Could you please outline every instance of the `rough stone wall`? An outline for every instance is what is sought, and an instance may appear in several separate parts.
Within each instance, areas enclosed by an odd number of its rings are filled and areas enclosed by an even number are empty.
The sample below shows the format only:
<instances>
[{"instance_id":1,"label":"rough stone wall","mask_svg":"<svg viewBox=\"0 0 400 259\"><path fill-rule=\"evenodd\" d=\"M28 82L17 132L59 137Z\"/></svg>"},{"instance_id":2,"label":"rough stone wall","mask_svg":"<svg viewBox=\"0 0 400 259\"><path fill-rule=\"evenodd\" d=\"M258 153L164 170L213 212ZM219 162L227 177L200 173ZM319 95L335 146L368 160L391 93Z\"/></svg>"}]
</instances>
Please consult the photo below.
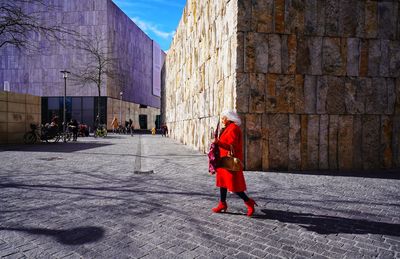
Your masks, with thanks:
<instances>
[{"instance_id":1,"label":"rough stone wall","mask_svg":"<svg viewBox=\"0 0 400 259\"><path fill-rule=\"evenodd\" d=\"M37 96L7 92L0 92L0 144L6 144L23 143L23 137L26 132L30 130L30 124L32 123L38 125L41 123L41 98Z\"/></svg>"},{"instance_id":2,"label":"rough stone wall","mask_svg":"<svg viewBox=\"0 0 400 259\"><path fill-rule=\"evenodd\" d=\"M208 119L218 115L223 107L236 109L243 118L243 129L245 133L245 163L248 170L275 170L372 169L400 167L400 17L399 1L335 0L241 0L219 1L204 1L197 7L193 1L189 1L167 57L166 70L166 120L173 129L172 137L203 150L207 131L213 124ZM218 72L227 65L229 72L222 77ZM227 38L231 43L229 49L223 48ZM216 14L209 15L210 10ZM198 58L205 55L206 59Z\"/></svg>"},{"instance_id":3,"label":"rough stone wall","mask_svg":"<svg viewBox=\"0 0 400 259\"><path fill-rule=\"evenodd\" d=\"M246 118L246 169L266 170L365 169L400 167L399 147L400 41L400 32L399 1L322 0L264 0L246 1L239 1L238 36L239 41L238 56L238 88L245 100L236 107Z\"/></svg>"},{"instance_id":4,"label":"rough stone wall","mask_svg":"<svg viewBox=\"0 0 400 259\"><path fill-rule=\"evenodd\" d=\"M172 137L196 148L204 151L208 148L210 131L210 127L215 127L218 114L225 108L233 108L236 99L235 84L235 71L237 42L236 31L237 6L235 1L227 0L207 0L201 1L189 0L186 6L171 47L167 54L165 69L165 99L166 120Z\"/></svg>"}]
</instances>

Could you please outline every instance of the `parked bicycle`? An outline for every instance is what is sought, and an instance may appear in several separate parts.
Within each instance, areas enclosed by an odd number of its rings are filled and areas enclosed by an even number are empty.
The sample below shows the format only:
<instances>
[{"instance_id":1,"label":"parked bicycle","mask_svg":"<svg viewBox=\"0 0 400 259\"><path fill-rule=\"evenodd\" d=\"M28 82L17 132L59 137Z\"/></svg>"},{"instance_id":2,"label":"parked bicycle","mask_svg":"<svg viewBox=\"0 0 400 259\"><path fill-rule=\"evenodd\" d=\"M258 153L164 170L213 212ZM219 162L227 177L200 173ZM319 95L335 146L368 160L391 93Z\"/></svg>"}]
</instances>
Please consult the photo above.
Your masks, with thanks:
<instances>
[{"instance_id":1,"label":"parked bicycle","mask_svg":"<svg viewBox=\"0 0 400 259\"><path fill-rule=\"evenodd\" d=\"M59 131L55 128L47 127L42 125L39 127L35 124L30 124L31 131L28 132L24 134L23 139L25 144L33 144L37 142L43 141L48 142L58 142L63 136L63 134L58 132Z\"/></svg>"},{"instance_id":2,"label":"parked bicycle","mask_svg":"<svg viewBox=\"0 0 400 259\"><path fill-rule=\"evenodd\" d=\"M105 137L107 136L107 132L106 125L102 124L103 125L99 125L99 128L98 126L94 133L94 136L95 138L100 137Z\"/></svg>"}]
</instances>

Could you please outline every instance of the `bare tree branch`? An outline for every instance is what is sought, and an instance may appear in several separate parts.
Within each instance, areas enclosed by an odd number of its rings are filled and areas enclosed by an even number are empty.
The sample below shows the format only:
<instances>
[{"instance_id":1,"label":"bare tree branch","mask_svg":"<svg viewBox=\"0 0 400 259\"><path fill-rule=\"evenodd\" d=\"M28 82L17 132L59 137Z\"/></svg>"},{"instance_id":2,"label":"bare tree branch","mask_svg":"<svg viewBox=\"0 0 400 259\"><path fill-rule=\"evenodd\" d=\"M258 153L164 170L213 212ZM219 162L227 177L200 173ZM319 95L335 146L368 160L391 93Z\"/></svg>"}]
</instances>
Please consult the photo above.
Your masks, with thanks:
<instances>
[{"instance_id":1,"label":"bare tree branch","mask_svg":"<svg viewBox=\"0 0 400 259\"><path fill-rule=\"evenodd\" d=\"M34 47L37 42L36 37L41 36L49 40L57 41L61 43L64 36L68 34L71 35L76 33L72 30L68 29L59 24L54 21L44 19L45 14L56 10L60 7L50 4L51 2L44 0L0 0L0 48L7 45L12 45L18 48L27 47L25 48Z\"/></svg>"}]
</instances>

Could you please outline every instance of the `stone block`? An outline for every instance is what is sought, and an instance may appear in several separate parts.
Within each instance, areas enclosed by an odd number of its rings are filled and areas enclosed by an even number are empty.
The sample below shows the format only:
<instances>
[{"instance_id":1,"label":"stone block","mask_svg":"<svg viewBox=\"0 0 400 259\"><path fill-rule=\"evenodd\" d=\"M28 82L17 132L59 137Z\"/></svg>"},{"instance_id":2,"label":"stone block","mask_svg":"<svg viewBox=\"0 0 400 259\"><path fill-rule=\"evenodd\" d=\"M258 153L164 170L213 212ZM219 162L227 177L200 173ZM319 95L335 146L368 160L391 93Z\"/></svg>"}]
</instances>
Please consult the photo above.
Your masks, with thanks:
<instances>
[{"instance_id":1,"label":"stone block","mask_svg":"<svg viewBox=\"0 0 400 259\"><path fill-rule=\"evenodd\" d=\"M237 20L238 19L237 25L237 29L239 32L243 32L251 30L252 16L252 5L251 1L243 0L237 0L238 8Z\"/></svg>"},{"instance_id":2,"label":"stone block","mask_svg":"<svg viewBox=\"0 0 400 259\"><path fill-rule=\"evenodd\" d=\"M309 169L308 162L308 139L307 141L308 135L308 116L310 115L301 115L300 119L301 127L301 148L300 146L301 154L301 170L307 170Z\"/></svg>"},{"instance_id":3,"label":"stone block","mask_svg":"<svg viewBox=\"0 0 400 259\"><path fill-rule=\"evenodd\" d=\"M245 34L245 45L244 64L244 71L247 72L255 72L256 56L255 39L256 33L255 33L250 32Z\"/></svg>"},{"instance_id":4,"label":"stone block","mask_svg":"<svg viewBox=\"0 0 400 259\"><path fill-rule=\"evenodd\" d=\"M400 77L400 42L398 41L391 41L389 44L389 73L391 77ZM400 22L400 17L399 20Z\"/></svg>"},{"instance_id":5,"label":"stone block","mask_svg":"<svg viewBox=\"0 0 400 259\"><path fill-rule=\"evenodd\" d=\"M314 35L323 36L325 32L325 1L313 0L305 0L305 15L304 19L305 19L304 23L305 23L304 33L307 35Z\"/></svg>"},{"instance_id":6,"label":"stone block","mask_svg":"<svg viewBox=\"0 0 400 259\"><path fill-rule=\"evenodd\" d=\"M329 143L329 116L327 115L321 115L319 121L319 146L318 144L319 150L319 168L320 170L324 170L329 169L328 143Z\"/></svg>"},{"instance_id":7,"label":"stone block","mask_svg":"<svg viewBox=\"0 0 400 259\"><path fill-rule=\"evenodd\" d=\"M268 112L272 113L276 112L277 106L276 88L277 80L278 78L276 74L267 74L267 80L266 99L266 112Z\"/></svg>"},{"instance_id":8,"label":"stone block","mask_svg":"<svg viewBox=\"0 0 400 259\"><path fill-rule=\"evenodd\" d=\"M338 130L339 124L338 126L339 120L339 116L337 115L330 115L329 118L329 137L328 142L329 168L332 169L338 169Z\"/></svg>"},{"instance_id":9,"label":"stone block","mask_svg":"<svg viewBox=\"0 0 400 259\"><path fill-rule=\"evenodd\" d=\"M288 146L289 124L288 114L271 114L269 118L269 159L270 169L283 170L288 170Z\"/></svg>"},{"instance_id":10,"label":"stone block","mask_svg":"<svg viewBox=\"0 0 400 259\"><path fill-rule=\"evenodd\" d=\"M249 111L249 97L251 86L250 88L249 76L248 74L240 73L236 73L236 84L237 82L236 91L236 96L237 96L235 100L236 102L236 108L237 112L245 113ZM212 113L215 114L214 110Z\"/></svg>"},{"instance_id":11,"label":"stone block","mask_svg":"<svg viewBox=\"0 0 400 259\"><path fill-rule=\"evenodd\" d=\"M362 146L363 168L365 170L374 169L378 169L380 166L380 157L379 155L381 151L380 148L380 115L365 115L363 117Z\"/></svg>"},{"instance_id":12,"label":"stone block","mask_svg":"<svg viewBox=\"0 0 400 259\"><path fill-rule=\"evenodd\" d=\"M395 110L396 98L396 84L395 79L391 78L387 78L386 80L387 90L387 107L385 113L386 114L390 115L394 114Z\"/></svg>"},{"instance_id":13,"label":"stone block","mask_svg":"<svg viewBox=\"0 0 400 259\"><path fill-rule=\"evenodd\" d=\"M311 64L311 56L309 47L308 42L308 38L304 37L297 37L297 43L296 64L296 72L299 74L304 74L302 75L308 74Z\"/></svg>"},{"instance_id":14,"label":"stone block","mask_svg":"<svg viewBox=\"0 0 400 259\"><path fill-rule=\"evenodd\" d=\"M12 102L8 102L8 112L13 113L11 112L21 113L25 113L26 111L26 107L25 103L18 103Z\"/></svg>"},{"instance_id":15,"label":"stone block","mask_svg":"<svg viewBox=\"0 0 400 259\"><path fill-rule=\"evenodd\" d=\"M397 7L396 1L378 1L378 37L382 39L392 39L395 37L396 33L396 24L398 16L398 9L394 7L396 6Z\"/></svg>"},{"instance_id":16,"label":"stone block","mask_svg":"<svg viewBox=\"0 0 400 259\"><path fill-rule=\"evenodd\" d=\"M326 0L326 13L325 20L326 18L325 31L325 35L328 36L338 36L339 34L339 16L340 12L339 5L337 0Z\"/></svg>"},{"instance_id":17,"label":"stone block","mask_svg":"<svg viewBox=\"0 0 400 259\"><path fill-rule=\"evenodd\" d=\"M270 34L269 36L268 57L268 72L271 73L281 73L282 71L281 60L282 62L282 48L281 39L280 35L276 34Z\"/></svg>"},{"instance_id":18,"label":"stone block","mask_svg":"<svg viewBox=\"0 0 400 259\"><path fill-rule=\"evenodd\" d=\"M366 113L369 114L382 114L386 111L387 107L387 92L386 79L384 78L373 78L372 80L368 80L366 81L365 90L365 105Z\"/></svg>"},{"instance_id":19,"label":"stone block","mask_svg":"<svg viewBox=\"0 0 400 259\"><path fill-rule=\"evenodd\" d=\"M265 91L267 86L266 85L267 81L265 77L265 74L251 74L249 75L250 79L250 94L249 109L250 113L264 113L265 111Z\"/></svg>"},{"instance_id":20,"label":"stone block","mask_svg":"<svg viewBox=\"0 0 400 259\"><path fill-rule=\"evenodd\" d=\"M270 116L269 114L265 114L265 112L262 116L262 170L265 171L266 171L270 169L269 156L269 140L270 124L269 120Z\"/></svg>"},{"instance_id":21,"label":"stone block","mask_svg":"<svg viewBox=\"0 0 400 259\"><path fill-rule=\"evenodd\" d=\"M307 114L314 114L316 113L317 99L317 77L315 76L310 76L306 75L304 81L304 112Z\"/></svg>"},{"instance_id":22,"label":"stone block","mask_svg":"<svg viewBox=\"0 0 400 259\"><path fill-rule=\"evenodd\" d=\"M390 40L381 40L381 45L380 43L381 51L380 49L381 55L379 65L379 75L383 77L389 77L390 75L390 58L389 53L390 55L389 48Z\"/></svg>"},{"instance_id":23,"label":"stone block","mask_svg":"<svg viewBox=\"0 0 400 259\"><path fill-rule=\"evenodd\" d=\"M0 134L7 133L8 128L7 127L7 123L5 122L0 122Z\"/></svg>"},{"instance_id":24,"label":"stone block","mask_svg":"<svg viewBox=\"0 0 400 259\"><path fill-rule=\"evenodd\" d=\"M329 87L329 80L327 76L321 76L317 78L316 95L316 112L319 114L326 114L327 98Z\"/></svg>"},{"instance_id":25,"label":"stone block","mask_svg":"<svg viewBox=\"0 0 400 259\"><path fill-rule=\"evenodd\" d=\"M373 1L369 0L365 2L365 36L368 38L376 38L378 34L378 5L377 1Z\"/></svg>"},{"instance_id":26,"label":"stone block","mask_svg":"<svg viewBox=\"0 0 400 259\"><path fill-rule=\"evenodd\" d=\"M8 129L9 134L12 133L25 133L25 122L8 122L7 127L7 131Z\"/></svg>"},{"instance_id":27,"label":"stone block","mask_svg":"<svg viewBox=\"0 0 400 259\"><path fill-rule=\"evenodd\" d=\"M246 114L245 118L246 122L246 148L247 152L246 161L246 170L260 170L262 167L262 152L260 152L260 148L259 144L262 139L262 115L252 114Z\"/></svg>"},{"instance_id":28,"label":"stone block","mask_svg":"<svg viewBox=\"0 0 400 259\"><path fill-rule=\"evenodd\" d=\"M322 68L323 66L323 73L329 75L345 75L346 68L347 48L347 43L345 39L335 38L324 38L323 43L322 59L323 61Z\"/></svg>"},{"instance_id":29,"label":"stone block","mask_svg":"<svg viewBox=\"0 0 400 259\"><path fill-rule=\"evenodd\" d=\"M274 18L274 0L265 0L261 1L246 1L248 2L252 2L252 11L251 15L252 19L252 29L258 32L266 33L270 33L274 32L274 28L273 24Z\"/></svg>"},{"instance_id":30,"label":"stone block","mask_svg":"<svg viewBox=\"0 0 400 259\"><path fill-rule=\"evenodd\" d=\"M368 60L368 76L372 76L370 77L376 76L374 77L379 76L379 72L381 57L381 41L379 40L371 40L369 41Z\"/></svg>"},{"instance_id":31,"label":"stone block","mask_svg":"<svg viewBox=\"0 0 400 259\"><path fill-rule=\"evenodd\" d=\"M396 114L393 118L392 144L393 160L393 165L395 168L399 168L400 166L400 115L398 114Z\"/></svg>"},{"instance_id":32,"label":"stone block","mask_svg":"<svg viewBox=\"0 0 400 259\"><path fill-rule=\"evenodd\" d=\"M369 41L367 40L361 40L360 55L360 76L364 77L368 75L368 59Z\"/></svg>"},{"instance_id":33,"label":"stone block","mask_svg":"<svg viewBox=\"0 0 400 259\"><path fill-rule=\"evenodd\" d=\"M358 15L360 11L357 7L357 2L360 2L357 0L340 0L338 4L339 4L339 10L340 8L339 17L339 31L341 36L348 37L352 37L356 36L357 32L357 28L359 23L364 22L359 20L359 15Z\"/></svg>"},{"instance_id":34,"label":"stone block","mask_svg":"<svg viewBox=\"0 0 400 259\"><path fill-rule=\"evenodd\" d=\"M289 152L288 157L289 155L288 168L290 170L300 170L301 168L301 116L296 114L290 114L289 117L289 143L288 150Z\"/></svg>"},{"instance_id":35,"label":"stone block","mask_svg":"<svg viewBox=\"0 0 400 259\"><path fill-rule=\"evenodd\" d=\"M346 112L349 114L363 114L365 111L365 90L364 85L366 84L364 79L354 78L346 78L345 81L345 100Z\"/></svg>"},{"instance_id":36,"label":"stone block","mask_svg":"<svg viewBox=\"0 0 400 259\"><path fill-rule=\"evenodd\" d=\"M281 61L282 68L282 72L285 74L295 74L296 70L296 63L297 43L296 37L293 33L289 35L282 35L282 63Z\"/></svg>"},{"instance_id":37,"label":"stone block","mask_svg":"<svg viewBox=\"0 0 400 259\"><path fill-rule=\"evenodd\" d=\"M310 115L308 116L307 135L307 165L309 170L317 170L319 167L319 116L317 115Z\"/></svg>"},{"instance_id":38,"label":"stone block","mask_svg":"<svg viewBox=\"0 0 400 259\"><path fill-rule=\"evenodd\" d=\"M6 92L0 91L0 101L7 101L8 97L8 93Z\"/></svg>"},{"instance_id":39,"label":"stone block","mask_svg":"<svg viewBox=\"0 0 400 259\"><path fill-rule=\"evenodd\" d=\"M6 112L0 112L0 122L7 122L8 120L8 113Z\"/></svg>"},{"instance_id":40,"label":"stone block","mask_svg":"<svg viewBox=\"0 0 400 259\"><path fill-rule=\"evenodd\" d=\"M31 104L40 106L41 102L41 97L37 96L30 95L26 95L26 104Z\"/></svg>"},{"instance_id":41,"label":"stone block","mask_svg":"<svg viewBox=\"0 0 400 259\"><path fill-rule=\"evenodd\" d=\"M328 87L326 105L326 109L328 114L345 114L346 112L345 100L344 96L345 94L345 90L344 79L340 77L327 77L328 83Z\"/></svg>"},{"instance_id":42,"label":"stone block","mask_svg":"<svg viewBox=\"0 0 400 259\"><path fill-rule=\"evenodd\" d=\"M8 122L11 123L16 123L25 122L26 118L26 114L24 113L8 113Z\"/></svg>"},{"instance_id":43,"label":"stone block","mask_svg":"<svg viewBox=\"0 0 400 259\"><path fill-rule=\"evenodd\" d=\"M7 102L5 101L0 101L0 112L7 112Z\"/></svg>"},{"instance_id":44,"label":"stone block","mask_svg":"<svg viewBox=\"0 0 400 259\"><path fill-rule=\"evenodd\" d=\"M244 72L244 68L245 50L245 34L241 32L238 32L237 35L237 45L236 64L236 72Z\"/></svg>"},{"instance_id":45,"label":"stone block","mask_svg":"<svg viewBox=\"0 0 400 259\"><path fill-rule=\"evenodd\" d=\"M7 139L7 143L10 144L16 144L23 143L23 140L24 132L11 132L13 133L8 133Z\"/></svg>"},{"instance_id":46,"label":"stone block","mask_svg":"<svg viewBox=\"0 0 400 259\"><path fill-rule=\"evenodd\" d=\"M300 114L304 113L305 111L305 101L304 82L304 78L302 75L296 74L295 77L295 101L294 105L295 113Z\"/></svg>"},{"instance_id":47,"label":"stone block","mask_svg":"<svg viewBox=\"0 0 400 259\"><path fill-rule=\"evenodd\" d=\"M338 139L338 164L340 170L348 170L352 169L353 165L353 115L345 115L339 116Z\"/></svg>"},{"instance_id":48,"label":"stone block","mask_svg":"<svg viewBox=\"0 0 400 259\"><path fill-rule=\"evenodd\" d=\"M353 117L353 168L355 169L362 170L363 168L362 147L362 116L364 115L356 115L354 116Z\"/></svg>"},{"instance_id":49,"label":"stone block","mask_svg":"<svg viewBox=\"0 0 400 259\"><path fill-rule=\"evenodd\" d=\"M295 76L293 75L282 75L277 78L275 87L276 99L276 112L281 113L293 113L295 109L296 93Z\"/></svg>"},{"instance_id":50,"label":"stone block","mask_svg":"<svg viewBox=\"0 0 400 259\"><path fill-rule=\"evenodd\" d=\"M278 33L284 33L285 29L285 0L275 0L275 12L274 10L275 18L274 16L275 32Z\"/></svg>"},{"instance_id":51,"label":"stone block","mask_svg":"<svg viewBox=\"0 0 400 259\"><path fill-rule=\"evenodd\" d=\"M382 151L381 156L381 168L388 169L392 168L393 162L392 137L393 139L393 122L391 117L386 115L382 115L384 116L381 116L381 138L380 136L381 142Z\"/></svg>"},{"instance_id":52,"label":"stone block","mask_svg":"<svg viewBox=\"0 0 400 259\"><path fill-rule=\"evenodd\" d=\"M322 73L322 37L310 37L309 39L308 37L308 42L310 54L310 61L309 74L314 75L321 75Z\"/></svg>"},{"instance_id":53,"label":"stone block","mask_svg":"<svg viewBox=\"0 0 400 259\"><path fill-rule=\"evenodd\" d=\"M346 62L347 68L347 73L345 73L349 76L359 76L360 53L360 40L357 38L348 38L347 41L347 45L348 49L347 54L347 64Z\"/></svg>"},{"instance_id":54,"label":"stone block","mask_svg":"<svg viewBox=\"0 0 400 259\"><path fill-rule=\"evenodd\" d=\"M0 144L7 144L8 142L8 134L4 133L1 133L0 131Z\"/></svg>"},{"instance_id":55,"label":"stone block","mask_svg":"<svg viewBox=\"0 0 400 259\"><path fill-rule=\"evenodd\" d=\"M305 4L304 0L286 0L285 3L285 33L292 34L296 34L303 33L304 31L305 23L304 25L305 15Z\"/></svg>"},{"instance_id":56,"label":"stone block","mask_svg":"<svg viewBox=\"0 0 400 259\"><path fill-rule=\"evenodd\" d=\"M20 103L25 104L26 100L26 95L24 94L15 93L11 92L8 92L8 97L7 101L11 103Z\"/></svg>"},{"instance_id":57,"label":"stone block","mask_svg":"<svg viewBox=\"0 0 400 259\"><path fill-rule=\"evenodd\" d=\"M26 112L29 113L35 113L37 114L41 113L41 107L39 105L35 104L26 104Z\"/></svg>"},{"instance_id":58,"label":"stone block","mask_svg":"<svg viewBox=\"0 0 400 259\"><path fill-rule=\"evenodd\" d=\"M269 51L269 39L268 34L261 33L257 33L255 36L255 53L256 51L255 58L255 71L258 73L267 73L268 71Z\"/></svg>"}]
</instances>

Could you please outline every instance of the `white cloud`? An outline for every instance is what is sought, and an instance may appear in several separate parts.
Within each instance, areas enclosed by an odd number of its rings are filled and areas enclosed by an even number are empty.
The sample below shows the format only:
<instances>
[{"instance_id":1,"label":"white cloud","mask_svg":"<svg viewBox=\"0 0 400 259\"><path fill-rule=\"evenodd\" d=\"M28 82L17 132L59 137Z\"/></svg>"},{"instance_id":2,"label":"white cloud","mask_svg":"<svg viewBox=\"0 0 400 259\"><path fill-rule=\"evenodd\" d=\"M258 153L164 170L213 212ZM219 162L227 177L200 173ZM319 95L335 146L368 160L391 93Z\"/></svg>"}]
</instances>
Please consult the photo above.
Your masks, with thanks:
<instances>
[{"instance_id":1,"label":"white cloud","mask_svg":"<svg viewBox=\"0 0 400 259\"><path fill-rule=\"evenodd\" d=\"M145 32L148 33L152 32L158 36L164 39L169 39L173 37L175 33L175 31L167 32L160 30L157 25L154 25L153 23L141 20L139 17L132 17L134 18L131 18L135 23L137 25Z\"/></svg>"}]
</instances>

